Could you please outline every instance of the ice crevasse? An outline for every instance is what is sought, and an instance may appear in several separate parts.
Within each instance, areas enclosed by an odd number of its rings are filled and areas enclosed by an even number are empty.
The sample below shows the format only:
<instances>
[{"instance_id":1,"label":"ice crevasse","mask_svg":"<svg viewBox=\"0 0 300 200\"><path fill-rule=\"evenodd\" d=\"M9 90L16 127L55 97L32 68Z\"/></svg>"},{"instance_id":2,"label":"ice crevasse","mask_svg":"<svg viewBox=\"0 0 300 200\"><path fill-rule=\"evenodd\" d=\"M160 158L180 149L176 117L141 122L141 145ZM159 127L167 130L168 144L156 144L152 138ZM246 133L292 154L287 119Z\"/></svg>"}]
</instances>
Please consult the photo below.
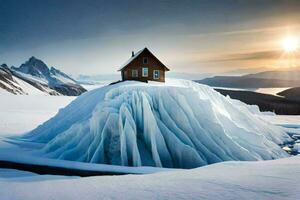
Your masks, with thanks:
<instances>
[{"instance_id":1,"label":"ice crevasse","mask_svg":"<svg viewBox=\"0 0 300 200\"><path fill-rule=\"evenodd\" d=\"M83 94L65 108L60 110L56 116L24 136L23 139L44 144L41 153L50 158L96 163L130 166L149 166L179 168L192 168L223 161L232 160L261 160L274 159L289 156L277 145L290 141L290 137L279 127L270 124L259 117L261 114L256 106L250 106L238 101L223 96L207 86L201 85L191 81L177 80L170 84L151 84L130 81L107 86Z\"/></svg>"}]
</instances>

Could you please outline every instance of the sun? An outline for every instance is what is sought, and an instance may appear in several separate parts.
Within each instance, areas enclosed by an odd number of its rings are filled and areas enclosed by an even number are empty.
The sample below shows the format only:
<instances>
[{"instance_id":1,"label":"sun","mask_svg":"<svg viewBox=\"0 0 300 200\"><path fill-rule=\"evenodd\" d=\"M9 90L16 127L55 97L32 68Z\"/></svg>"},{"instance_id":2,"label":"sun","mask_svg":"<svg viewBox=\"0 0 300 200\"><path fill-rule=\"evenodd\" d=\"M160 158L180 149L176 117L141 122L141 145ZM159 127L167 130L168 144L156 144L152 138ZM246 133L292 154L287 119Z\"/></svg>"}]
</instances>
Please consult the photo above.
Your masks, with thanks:
<instances>
[{"instance_id":1,"label":"sun","mask_svg":"<svg viewBox=\"0 0 300 200\"><path fill-rule=\"evenodd\" d=\"M298 45L298 40L297 38L292 36L289 36L285 38L282 41L282 47L285 52L290 53L295 52L297 50L299 43Z\"/></svg>"}]
</instances>

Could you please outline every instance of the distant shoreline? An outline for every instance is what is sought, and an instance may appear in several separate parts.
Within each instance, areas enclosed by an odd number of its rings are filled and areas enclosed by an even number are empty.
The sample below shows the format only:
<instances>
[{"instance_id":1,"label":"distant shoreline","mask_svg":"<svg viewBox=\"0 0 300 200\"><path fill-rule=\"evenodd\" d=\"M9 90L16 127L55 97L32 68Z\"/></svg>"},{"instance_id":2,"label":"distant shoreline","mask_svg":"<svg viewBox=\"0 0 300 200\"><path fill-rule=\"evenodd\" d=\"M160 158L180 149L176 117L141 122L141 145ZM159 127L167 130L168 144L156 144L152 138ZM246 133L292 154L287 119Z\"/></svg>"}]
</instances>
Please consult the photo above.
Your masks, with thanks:
<instances>
[{"instance_id":1,"label":"distant shoreline","mask_svg":"<svg viewBox=\"0 0 300 200\"><path fill-rule=\"evenodd\" d=\"M274 112L279 115L300 115L300 101L296 100L287 99L283 97L273 95L269 94L265 94L252 91L242 90L218 89L214 89L223 95L226 96L230 96L230 98L239 100L247 104L252 105L256 105L259 107L260 111L267 111Z\"/></svg>"}]
</instances>

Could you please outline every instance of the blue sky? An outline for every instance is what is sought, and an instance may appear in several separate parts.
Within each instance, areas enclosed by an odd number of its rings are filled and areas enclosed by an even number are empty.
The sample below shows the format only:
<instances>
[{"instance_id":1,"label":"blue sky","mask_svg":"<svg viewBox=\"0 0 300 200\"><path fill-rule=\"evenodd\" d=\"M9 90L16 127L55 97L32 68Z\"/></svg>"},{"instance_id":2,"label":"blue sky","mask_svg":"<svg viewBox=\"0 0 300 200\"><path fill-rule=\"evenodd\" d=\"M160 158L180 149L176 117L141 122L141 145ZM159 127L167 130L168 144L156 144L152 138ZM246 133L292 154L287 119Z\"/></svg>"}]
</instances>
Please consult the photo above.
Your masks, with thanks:
<instances>
[{"instance_id":1,"label":"blue sky","mask_svg":"<svg viewBox=\"0 0 300 200\"><path fill-rule=\"evenodd\" d=\"M283 63L277 62L281 56L279 41L287 34L299 36L300 2L295 0L222 0L150 1L131 0L127 1L75 0L0 0L0 62L5 62L9 65L18 66L32 55L42 59L48 64L73 74L97 74L114 73L130 56L132 50L136 51L146 46L156 54L174 72L212 73L251 68L266 68L279 67Z\"/></svg>"}]
</instances>

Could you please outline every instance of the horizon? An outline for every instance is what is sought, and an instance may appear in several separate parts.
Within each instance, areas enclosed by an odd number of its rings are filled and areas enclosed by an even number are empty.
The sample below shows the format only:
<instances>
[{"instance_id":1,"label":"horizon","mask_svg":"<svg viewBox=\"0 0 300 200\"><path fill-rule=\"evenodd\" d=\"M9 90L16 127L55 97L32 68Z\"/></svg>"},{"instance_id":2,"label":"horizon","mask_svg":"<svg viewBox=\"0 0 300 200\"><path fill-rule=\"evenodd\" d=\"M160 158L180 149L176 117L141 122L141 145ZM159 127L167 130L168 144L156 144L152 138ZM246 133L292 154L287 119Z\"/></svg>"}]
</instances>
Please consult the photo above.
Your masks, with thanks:
<instances>
[{"instance_id":1,"label":"horizon","mask_svg":"<svg viewBox=\"0 0 300 200\"><path fill-rule=\"evenodd\" d=\"M300 0L92 0L0 0L0 199L53 200L146 199L219 199L223 200L236 199L299 199L300 157Z\"/></svg>"},{"instance_id":2,"label":"horizon","mask_svg":"<svg viewBox=\"0 0 300 200\"><path fill-rule=\"evenodd\" d=\"M254 68L236 69L218 73L194 73L184 72L180 72L172 71L167 73L172 76L168 77L170 78L182 78L186 79L191 80L199 78L207 78L217 76L240 76L254 74L265 72L287 71L299 71L300 67L298 66L294 66L296 67L288 68ZM113 76L114 79L117 75L120 76L119 71L114 72L116 73L110 73L88 74L82 74L66 73L69 75L77 79L90 77L88 78L93 78L104 76L102 77L106 79L109 78L105 76ZM14 67L18 68L23 64L24 64L32 58L34 58L38 60L40 60L46 64L49 69L53 67L54 68L64 72L62 68L59 68L55 66L45 62L41 59L36 57L37 56L30 56L28 59L15 66L14 65L10 65L7 63L1 63L1 65L6 65L10 68Z\"/></svg>"},{"instance_id":3,"label":"horizon","mask_svg":"<svg viewBox=\"0 0 300 200\"><path fill-rule=\"evenodd\" d=\"M300 65L298 52L293 53L293 64L290 63L291 55L287 56L282 48L281 40L288 35L299 37L300 30L299 14L300 1L279 1L267 0L263 2L259 1L242 1L233 0L212 2L207 0L182 2L178 1L150 2L142 1L138 4L133 0L127 2L87 1L71 1L45 1L41 2L33 0L19 2L15 0L0 0L0 23L3 29L0 34L0 39L3 43L0 47L0 62L18 67L32 56L42 60L49 66L53 66L69 74L97 75L104 74L118 74L117 69L130 58L131 52L147 47L164 63L170 67L172 73L219 74L235 71L245 71L254 72L260 69L264 71L285 69ZM32 9L36 12L27 12Z\"/></svg>"}]
</instances>

